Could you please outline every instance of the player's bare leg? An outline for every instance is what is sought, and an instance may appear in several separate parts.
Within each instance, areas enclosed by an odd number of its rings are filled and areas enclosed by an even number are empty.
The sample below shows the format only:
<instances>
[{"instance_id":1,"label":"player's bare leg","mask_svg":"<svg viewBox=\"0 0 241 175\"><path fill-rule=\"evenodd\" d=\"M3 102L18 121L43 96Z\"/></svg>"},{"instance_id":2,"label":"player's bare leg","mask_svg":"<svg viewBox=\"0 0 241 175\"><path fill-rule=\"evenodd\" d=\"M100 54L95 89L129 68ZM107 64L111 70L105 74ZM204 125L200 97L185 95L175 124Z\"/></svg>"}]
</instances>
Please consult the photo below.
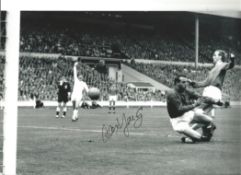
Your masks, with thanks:
<instances>
[{"instance_id":1,"label":"player's bare leg","mask_svg":"<svg viewBox=\"0 0 241 175\"><path fill-rule=\"evenodd\" d=\"M65 118L66 117L67 109L66 103L63 103L63 107L62 116L60 117Z\"/></svg>"},{"instance_id":2,"label":"player's bare leg","mask_svg":"<svg viewBox=\"0 0 241 175\"><path fill-rule=\"evenodd\" d=\"M58 106L56 108L56 118L59 118L59 115L61 107L61 103L58 103Z\"/></svg>"},{"instance_id":3,"label":"player's bare leg","mask_svg":"<svg viewBox=\"0 0 241 175\"><path fill-rule=\"evenodd\" d=\"M216 129L216 126L213 121L213 118L208 115L206 115L206 114L201 111L203 110L196 110L195 113L195 117L194 122L199 123L197 124L203 125L202 128L202 133L203 135L208 137L208 138L210 141L212 137L215 129Z\"/></svg>"},{"instance_id":4,"label":"player's bare leg","mask_svg":"<svg viewBox=\"0 0 241 175\"><path fill-rule=\"evenodd\" d=\"M113 113L117 112L115 110L115 101L113 101L113 107L112 105Z\"/></svg>"},{"instance_id":5,"label":"player's bare leg","mask_svg":"<svg viewBox=\"0 0 241 175\"><path fill-rule=\"evenodd\" d=\"M211 111L211 115L214 119L215 115L215 109L212 109Z\"/></svg>"},{"instance_id":6,"label":"player's bare leg","mask_svg":"<svg viewBox=\"0 0 241 175\"><path fill-rule=\"evenodd\" d=\"M184 127L186 128L182 129L183 130L178 132L182 134L183 134L187 137L183 137L181 138L182 142L186 142L184 143L188 142L193 143L198 142L209 141L207 137L205 136L204 136L197 131L190 127Z\"/></svg>"},{"instance_id":7,"label":"player's bare leg","mask_svg":"<svg viewBox=\"0 0 241 175\"><path fill-rule=\"evenodd\" d=\"M109 102L109 109L108 113L111 113L112 106L113 102L111 99Z\"/></svg>"},{"instance_id":8,"label":"player's bare leg","mask_svg":"<svg viewBox=\"0 0 241 175\"><path fill-rule=\"evenodd\" d=\"M213 135L213 133L216 128L216 127L213 122L213 119L209 116L196 110L195 114L194 119L191 124L190 127L183 127L183 129L178 132L180 132L187 136L182 138L182 142L186 142L188 141L193 143L194 142L210 141ZM202 128L202 134L201 134L197 131L196 130L200 128ZM188 139L189 138L191 139Z\"/></svg>"},{"instance_id":9,"label":"player's bare leg","mask_svg":"<svg viewBox=\"0 0 241 175\"><path fill-rule=\"evenodd\" d=\"M77 101L73 101L72 104L73 102L73 108L72 121L74 121L78 120L78 106Z\"/></svg>"}]
</instances>

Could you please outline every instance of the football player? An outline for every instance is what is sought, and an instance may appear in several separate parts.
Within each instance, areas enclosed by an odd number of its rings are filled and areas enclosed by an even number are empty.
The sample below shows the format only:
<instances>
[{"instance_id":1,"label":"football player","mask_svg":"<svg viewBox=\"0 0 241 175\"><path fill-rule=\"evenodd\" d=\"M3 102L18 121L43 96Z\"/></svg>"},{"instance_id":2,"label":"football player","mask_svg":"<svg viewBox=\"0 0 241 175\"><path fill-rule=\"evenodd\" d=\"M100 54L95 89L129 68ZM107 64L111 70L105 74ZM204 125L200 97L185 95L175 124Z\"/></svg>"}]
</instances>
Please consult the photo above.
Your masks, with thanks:
<instances>
[{"instance_id":1,"label":"football player","mask_svg":"<svg viewBox=\"0 0 241 175\"><path fill-rule=\"evenodd\" d=\"M56 109L56 118L59 118L59 114L62 106L62 114L61 118L64 118L66 115L67 111L67 107L66 105L70 98L71 90L70 84L64 76L63 75L60 79L60 81L58 83L58 93L57 91L58 97L58 105Z\"/></svg>"},{"instance_id":2,"label":"football player","mask_svg":"<svg viewBox=\"0 0 241 175\"><path fill-rule=\"evenodd\" d=\"M113 82L109 88L109 109L108 113L112 113L111 112L112 109L114 114L116 112L115 109L116 102L118 97L117 96L117 86L115 82Z\"/></svg>"},{"instance_id":3,"label":"football player","mask_svg":"<svg viewBox=\"0 0 241 175\"><path fill-rule=\"evenodd\" d=\"M213 61L214 67L209 71L208 75L205 80L198 82L193 81L193 82L189 83L195 88L205 87L204 88L202 96L211 98L217 102L221 101L222 97L222 93L221 92L224 80L227 70L232 69L234 66L234 61L235 55L232 53L228 54L223 50L216 50L213 54ZM213 104L209 104L211 105L206 105L203 109L204 111L208 113L211 111L211 115L213 118L215 114L214 111ZM230 61L231 62L225 62L229 57Z\"/></svg>"},{"instance_id":4,"label":"football player","mask_svg":"<svg viewBox=\"0 0 241 175\"><path fill-rule=\"evenodd\" d=\"M83 77L82 75L77 73L77 65L80 63L76 62L75 61L73 69L74 83L73 89L71 97L72 105L73 103L73 108L72 121L77 121L78 119L78 108L82 99L83 95L84 92L88 93L89 89L86 83L86 82L83 81Z\"/></svg>"},{"instance_id":5,"label":"football player","mask_svg":"<svg viewBox=\"0 0 241 175\"><path fill-rule=\"evenodd\" d=\"M194 142L208 141L212 138L213 132L216 128L216 127L213 122L213 120L210 116L203 114L195 113L194 110L197 107L201 105L201 101L198 100L199 96L195 93L187 89L187 81L184 75L180 75L175 78L174 83L174 90L168 92L167 95L167 109L170 119L170 121L174 131L185 135L186 136L181 138L182 142L187 142L187 140ZM201 127L206 128L206 132L201 134L197 131L196 130Z\"/></svg>"}]
</instances>

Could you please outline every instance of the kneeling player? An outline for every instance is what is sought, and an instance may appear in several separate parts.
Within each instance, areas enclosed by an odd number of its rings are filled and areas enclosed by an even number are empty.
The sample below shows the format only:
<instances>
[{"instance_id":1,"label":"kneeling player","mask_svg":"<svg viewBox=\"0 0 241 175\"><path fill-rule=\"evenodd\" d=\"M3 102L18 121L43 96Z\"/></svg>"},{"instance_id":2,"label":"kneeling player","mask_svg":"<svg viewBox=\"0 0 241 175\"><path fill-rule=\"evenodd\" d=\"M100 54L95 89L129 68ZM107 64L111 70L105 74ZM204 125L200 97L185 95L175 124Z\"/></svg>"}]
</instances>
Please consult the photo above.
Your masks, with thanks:
<instances>
[{"instance_id":1,"label":"kneeling player","mask_svg":"<svg viewBox=\"0 0 241 175\"><path fill-rule=\"evenodd\" d=\"M67 112L67 108L66 105L68 101L70 98L71 91L70 84L63 75L58 83L58 105L56 109L56 118L59 118L59 115L62 104L63 104L62 112L62 116L60 117L64 118L65 117Z\"/></svg>"},{"instance_id":2,"label":"kneeling player","mask_svg":"<svg viewBox=\"0 0 241 175\"><path fill-rule=\"evenodd\" d=\"M174 86L175 86L173 91L168 92L167 97L167 109L170 117L170 121L174 130L175 131L179 133L183 134L187 137L182 137L182 141L184 142L188 139L192 141L192 142L201 141L210 141L211 138L214 130L216 128L214 124L213 123L213 119L207 115L203 114L195 113L194 110L197 107L202 103L198 100L195 102L191 102L199 97L197 95L186 89L186 84L187 82L185 77L183 76L177 76L174 81ZM197 131L196 130L201 127L206 129L206 133L201 134Z\"/></svg>"},{"instance_id":3,"label":"kneeling player","mask_svg":"<svg viewBox=\"0 0 241 175\"><path fill-rule=\"evenodd\" d=\"M84 92L88 93L89 88L88 88L87 84L83 81L83 76L81 74L77 75L77 68L78 62L75 62L74 65L73 70L74 82L73 91L71 97L72 102L73 106L73 110L72 121L74 121L78 120L78 108L82 99L83 95Z\"/></svg>"}]
</instances>

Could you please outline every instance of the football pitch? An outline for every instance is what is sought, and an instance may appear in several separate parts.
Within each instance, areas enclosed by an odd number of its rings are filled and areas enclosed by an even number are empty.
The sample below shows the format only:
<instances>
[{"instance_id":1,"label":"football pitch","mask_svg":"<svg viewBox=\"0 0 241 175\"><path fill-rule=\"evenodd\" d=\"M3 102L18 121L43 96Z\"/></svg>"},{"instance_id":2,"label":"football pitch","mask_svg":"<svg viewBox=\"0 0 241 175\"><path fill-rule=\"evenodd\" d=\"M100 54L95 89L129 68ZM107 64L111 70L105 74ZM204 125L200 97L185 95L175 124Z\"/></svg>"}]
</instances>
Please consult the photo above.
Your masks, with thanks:
<instances>
[{"instance_id":1,"label":"football pitch","mask_svg":"<svg viewBox=\"0 0 241 175\"><path fill-rule=\"evenodd\" d=\"M47 108L36 109L19 107L18 125L17 166L17 174L20 175L187 175L191 174L200 175L237 175L241 173L240 164L240 159L241 155L240 146L240 126L241 122L240 107L234 107L226 109L220 109L216 111L215 121L217 125L217 129L213 138L210 143L183 144L180 140L181 136L172 131L167 112L165 107L147 108L117 108L115 114L108 114L108 108L88 109L80 109L79 114L79 119L76 123L71 121L71 116L72 110L70 107L66 118L55 118L55 108ZM0 117L3 117L2 111L0 111Z\"/></svg>"}]
</instances>

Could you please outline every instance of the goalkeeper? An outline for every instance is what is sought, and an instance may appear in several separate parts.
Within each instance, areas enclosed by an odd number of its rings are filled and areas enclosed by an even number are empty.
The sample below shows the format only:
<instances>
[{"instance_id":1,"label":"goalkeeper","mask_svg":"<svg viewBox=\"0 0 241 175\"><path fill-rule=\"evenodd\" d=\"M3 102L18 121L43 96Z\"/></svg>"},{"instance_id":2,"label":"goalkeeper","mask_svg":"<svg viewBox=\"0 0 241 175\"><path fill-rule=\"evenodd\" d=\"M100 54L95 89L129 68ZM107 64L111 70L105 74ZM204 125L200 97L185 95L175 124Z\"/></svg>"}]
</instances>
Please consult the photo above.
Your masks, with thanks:
<instances>
[{"instance_id":1,"label":"goalkeeper","mask_svg":"<svg viewBox=\"0 0 241 175\"><path fill-rule=\"evenodd\" d=\"M182 142L199 142L208 141L212 138L213 132L216 128L211 117L202 113L196 113L194 109L202 104L197 94L187 89L188 80L184 75L180 75L175 78L174 83L174 90L167 93L167 110L170 117L170 121L174 131L185 135L186 136L181 138ZM197 131L197 129L203 127L203 132L202 134Z\"/></svg>"}]
</instances>

